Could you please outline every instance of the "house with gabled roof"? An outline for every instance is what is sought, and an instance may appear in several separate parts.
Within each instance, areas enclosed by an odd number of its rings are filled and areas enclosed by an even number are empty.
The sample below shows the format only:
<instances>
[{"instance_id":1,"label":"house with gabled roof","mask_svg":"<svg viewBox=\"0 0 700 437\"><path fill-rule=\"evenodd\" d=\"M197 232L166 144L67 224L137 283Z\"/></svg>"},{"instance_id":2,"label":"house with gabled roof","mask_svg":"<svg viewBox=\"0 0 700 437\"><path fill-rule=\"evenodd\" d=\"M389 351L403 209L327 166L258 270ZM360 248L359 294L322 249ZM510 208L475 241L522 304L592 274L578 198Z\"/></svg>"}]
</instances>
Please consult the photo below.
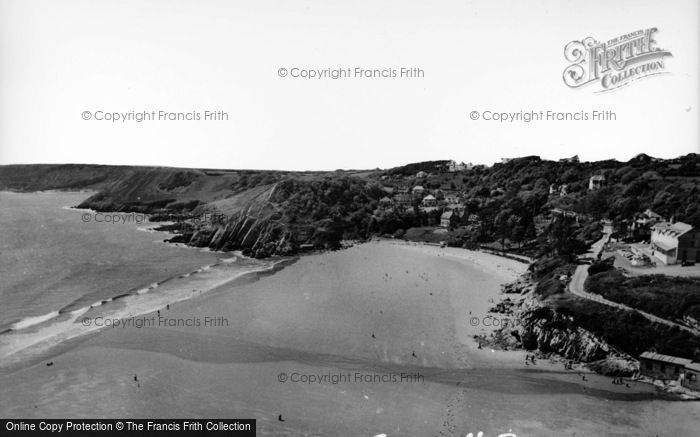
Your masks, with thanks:
<instances>
[{"instance_id":1,"label":"house with gabled roof","mask_svg":"<svg viewBox=\"0 0 700 437\"><path fill-rule=\"evenodd\" d=\"M669 265L684 261L700 261L700 232L692 226L688 224L680 222L660 222L652 226L651 231L651 248L653 256L665 264Z\"/></svg>"}]
</instances>

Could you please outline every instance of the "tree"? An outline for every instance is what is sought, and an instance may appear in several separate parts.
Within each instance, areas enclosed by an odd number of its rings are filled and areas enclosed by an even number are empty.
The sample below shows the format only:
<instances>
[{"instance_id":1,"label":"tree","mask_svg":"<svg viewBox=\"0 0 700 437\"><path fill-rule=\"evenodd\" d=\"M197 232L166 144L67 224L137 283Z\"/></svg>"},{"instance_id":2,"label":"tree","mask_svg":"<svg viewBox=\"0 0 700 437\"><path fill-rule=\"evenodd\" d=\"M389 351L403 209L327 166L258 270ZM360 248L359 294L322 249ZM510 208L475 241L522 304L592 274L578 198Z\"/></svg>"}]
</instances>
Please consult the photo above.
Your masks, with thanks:
<instances>
[{"instance_id":1,"label":"tree","mask_svg":"<svg viewBox=\"0 0 700 437\"><path fill-rule=\"evenodd\" d=\"M548 232L550 248L558 255L566 258L571 262L575 261L577 255L586 244L575 237L574 218L564 215L555 217L549 227Z\"/></svg>"}]
</instances>

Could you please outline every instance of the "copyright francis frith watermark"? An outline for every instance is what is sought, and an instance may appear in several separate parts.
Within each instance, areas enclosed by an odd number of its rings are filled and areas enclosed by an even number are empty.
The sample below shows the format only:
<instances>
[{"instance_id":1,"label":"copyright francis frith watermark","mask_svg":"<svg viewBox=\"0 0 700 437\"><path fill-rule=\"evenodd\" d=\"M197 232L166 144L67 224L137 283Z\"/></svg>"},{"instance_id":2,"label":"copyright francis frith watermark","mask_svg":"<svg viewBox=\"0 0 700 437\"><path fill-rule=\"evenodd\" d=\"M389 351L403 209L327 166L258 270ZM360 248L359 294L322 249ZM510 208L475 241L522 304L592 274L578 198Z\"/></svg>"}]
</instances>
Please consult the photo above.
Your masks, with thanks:
<instances>
[{"instance_id":1,"label":"copyright francis frith watermark","mask_svg":"<svg viewBox=\"0 0 700 437\"><path fill-rule=\"evenodd\" d=\"M376 384L418 383L425 383L425 376L417 372L386 373L366 372L337 372L315 373L307 373L292 371L290 372L282 372L277 375L277 378L280 383L288 383L312 385L322 385L327 384L331 385L359 383Z\"/></svg>"},{"instance_id":2,"label":"copyright francis frith watermark","mask_svg":"<svg viewBox=\"0 0 700 437\"><path fill-rule=\"evenodd\" d=\"M671 52L658 46L655 38L658 28L648 28L621 35L604 42L598 41L592 37L571 41L565 46L564 55L567 61L572 63L563 71L563 79L566 85L572 88L579 88L584 86L597 84L600 88L597 92L606 92L626 86L635 81L647 77L667 73L664 57L672 57Z\"/></svg>"}]
</instances>

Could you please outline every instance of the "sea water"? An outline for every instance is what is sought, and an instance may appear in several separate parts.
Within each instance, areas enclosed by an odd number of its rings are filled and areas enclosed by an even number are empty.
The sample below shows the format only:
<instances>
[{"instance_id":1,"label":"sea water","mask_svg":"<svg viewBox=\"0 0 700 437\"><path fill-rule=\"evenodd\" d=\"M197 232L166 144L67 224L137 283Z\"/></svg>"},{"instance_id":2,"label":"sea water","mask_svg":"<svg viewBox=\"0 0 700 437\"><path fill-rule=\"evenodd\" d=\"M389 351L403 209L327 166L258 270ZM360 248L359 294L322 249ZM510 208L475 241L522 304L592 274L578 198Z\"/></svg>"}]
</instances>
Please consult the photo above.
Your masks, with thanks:
<instances>
[{"instance_id":1,"label":"sea water","mask_svg":"<svg viewBox=\"0 0 700 437\"><path fill-rule=\"evenodd\" d=\"M231 254L220 253L165 243L168 233L153 231L154 223L126 220L112 222L96 221L94 212L73 208L93 193L85 192L49 192L27 193L0 192L0 364L19 352L38 346L44 348L101 328L85 321L126 318L158 310L172 303L194 297L226 283L248 272L272 268L273 261L260 262Z\"/></svg>"}]
</instances>

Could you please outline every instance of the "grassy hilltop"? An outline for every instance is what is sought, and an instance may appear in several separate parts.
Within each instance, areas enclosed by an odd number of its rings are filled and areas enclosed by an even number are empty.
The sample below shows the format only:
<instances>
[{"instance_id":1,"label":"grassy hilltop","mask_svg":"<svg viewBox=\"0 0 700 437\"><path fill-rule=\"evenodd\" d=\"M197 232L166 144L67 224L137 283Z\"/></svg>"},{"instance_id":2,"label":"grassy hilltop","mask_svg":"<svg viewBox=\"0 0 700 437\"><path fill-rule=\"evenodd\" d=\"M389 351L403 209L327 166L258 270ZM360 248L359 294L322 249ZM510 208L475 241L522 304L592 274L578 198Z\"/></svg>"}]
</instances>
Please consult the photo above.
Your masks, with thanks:
<instances>
[{"instance_id":1,"label":"grassy hilltop","mask_svg":"<svg viewBox=\"0 0 700 437\"><path fill-rule=\"evenodd\" d=\"M610 219L623 227L639 212L649 208L666 217L700 226L700 155L692 154L672 160L661 160L641 155L627 162L607 161L580 163L575 160L547 161L534 156L515 159L489 167L481 166L458 172L446 171L447 160L416 163L387 170L316 172L297 172L84 165L16 165L0 167L0 189L23 191L50 190L93 190L99 192L79 206L104 211L135 211L165 216L175 214L184 215L219 212L231 223L242 218L265 222L264 229L286 237L288 244L272 247L268 243L247 241L243 247L236 247L241 242L211 241L201 235L222 227L222 223L206 223L188 230L193 235L198 231L197 245L214 244L215 248L242 249L259 256L293 252L303 243L321 247L336 247L341 239L363 239L375 235L404 235L407 230L439 224L440 211L422 211L419 197L412 198L409 204L380 207L380 200L420 185L428 192L459 196L463 213L450 233L439 238L457 245L471 245L497 242L513 250L537 256L555 252L579 252L584 244L596 238L597 220ZM553 209L572 211L580 216L573 229L559 229L578 238L567 242L554 239L552 231L545 228ZM588 190L588 180L593 174L605 176L605 185L597 190Z\"/></svg>"}]
</instances>

